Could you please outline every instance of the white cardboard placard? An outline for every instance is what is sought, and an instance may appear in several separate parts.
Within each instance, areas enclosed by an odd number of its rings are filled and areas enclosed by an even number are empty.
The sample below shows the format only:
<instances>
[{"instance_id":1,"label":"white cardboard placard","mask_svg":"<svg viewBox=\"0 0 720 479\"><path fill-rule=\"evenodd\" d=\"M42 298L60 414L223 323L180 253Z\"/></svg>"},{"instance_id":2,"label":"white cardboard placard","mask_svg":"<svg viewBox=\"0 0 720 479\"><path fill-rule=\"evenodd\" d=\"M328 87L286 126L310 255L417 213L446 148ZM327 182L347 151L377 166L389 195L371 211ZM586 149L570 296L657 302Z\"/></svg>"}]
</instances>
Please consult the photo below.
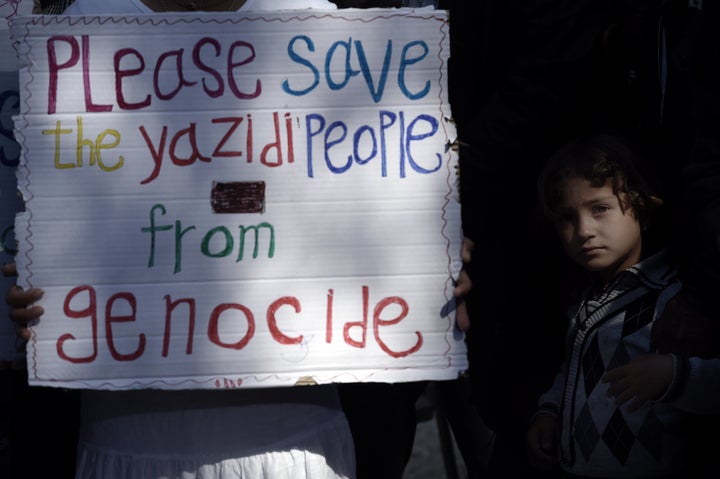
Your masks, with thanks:
<instances>
[{"instance_id":1,"label":"white cardboard placard","mask_svg":"<svg viewBox=\"0 0 720 479\"><path fill-rule=\"evenodd\" d=\"M448 146L455 136L447 99L448 22L444 11L395 10L107 17L21 17L11 28L19 47L21 110L16 120L16 135L23 149L17 180L28 210L16 218L21 285L43 287L45 314L33 328L27 358L31 384L91 388L196 388L278 386L307 382L405 381L455 378L467 365L463 336L455 327L452 288L460 268L460 229L456 155Z\"/></svg>"}]
</instances>

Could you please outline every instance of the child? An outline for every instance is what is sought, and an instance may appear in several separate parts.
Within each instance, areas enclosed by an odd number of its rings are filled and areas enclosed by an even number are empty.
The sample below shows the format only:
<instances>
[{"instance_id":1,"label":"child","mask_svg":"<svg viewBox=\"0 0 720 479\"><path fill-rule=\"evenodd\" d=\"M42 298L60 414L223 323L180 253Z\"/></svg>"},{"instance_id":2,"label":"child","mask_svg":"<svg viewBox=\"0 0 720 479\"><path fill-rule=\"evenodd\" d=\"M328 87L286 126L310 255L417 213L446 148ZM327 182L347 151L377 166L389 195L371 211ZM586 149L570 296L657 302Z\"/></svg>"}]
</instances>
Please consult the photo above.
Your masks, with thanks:
<instances>
[{"instance_id":1,"label":"child","mask_svg":"<svg viewBox=\"0 0 720 479\"><path fill-rule=\"evenodd\" d=\"M539 411L533 416L527 435L528 455L537 467L549 469L557 462L570 477L682 477L687 468L687 435L681 432L687 416L680 410L662 402L625 405L608 397L610 384L602 380L607 371L655 350L651 337L656 319L681 286L674 268L669 264L667 252L652 246L650 234L651 215L662 202L651 193L646 182L638 171L634 154L620 139L605 134L573 141L555 153L545 166L539 181L539 194L545 213L554 225L566 254L589 275L579 302L571 311L566 344L566 359L553 385L539 400ZM667 384L672 381L673 371L670 367L669 376L658 382ZM673 360L672 356L664 356L659 361Z\"/></svg>"}]
</instances>

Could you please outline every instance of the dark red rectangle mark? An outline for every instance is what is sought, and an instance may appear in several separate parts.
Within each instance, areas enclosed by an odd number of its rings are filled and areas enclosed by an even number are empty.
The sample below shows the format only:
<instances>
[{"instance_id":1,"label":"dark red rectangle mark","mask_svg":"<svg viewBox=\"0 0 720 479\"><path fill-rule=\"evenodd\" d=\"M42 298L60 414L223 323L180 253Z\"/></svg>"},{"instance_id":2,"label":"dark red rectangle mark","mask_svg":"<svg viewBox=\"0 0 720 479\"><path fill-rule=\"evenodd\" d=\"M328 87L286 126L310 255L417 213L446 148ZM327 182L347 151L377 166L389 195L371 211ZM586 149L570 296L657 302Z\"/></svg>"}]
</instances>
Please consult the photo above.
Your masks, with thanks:
<instances>
[{"instance_id":1,"label":"dark red rectangle mark","mask_svg":"<svg viewBox=\"0 0 720 479\"><path fill-rule=\"evenodd\" d=\"M265 181L257 181L255 182L213 182L211 193L211 205L215 213L263 213L265 204Z\"/></svg>"}]
</instances>

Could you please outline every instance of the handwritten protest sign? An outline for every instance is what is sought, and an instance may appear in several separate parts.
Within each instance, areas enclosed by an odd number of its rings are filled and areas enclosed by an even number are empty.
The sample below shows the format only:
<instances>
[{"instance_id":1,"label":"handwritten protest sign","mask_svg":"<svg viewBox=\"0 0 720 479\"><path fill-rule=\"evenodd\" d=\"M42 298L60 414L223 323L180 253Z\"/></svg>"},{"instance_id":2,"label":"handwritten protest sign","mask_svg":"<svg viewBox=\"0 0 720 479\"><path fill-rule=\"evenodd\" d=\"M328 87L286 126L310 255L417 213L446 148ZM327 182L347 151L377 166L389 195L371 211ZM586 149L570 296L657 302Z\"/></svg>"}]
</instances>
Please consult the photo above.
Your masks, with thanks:
<instances>
[{"instance_id":1,"label":"handwritten protest sign","mask_svg":"<svg viewBox=\"0 0 720 479\"><path fill-rule=\"evenodd\" d=\"M19 160L20 146L14 141L12 116L18 112L19 102L17 64L15 52L11 45L8 21L20 14L30 14L33 0L0 1L0 64L0 264L12 261L16 248L13 231L14 216L21 209L22 203L17 194L15 170ZM3 297L16 279L0 276L0 361L12 361L22 359L12 323L8 319L8 309Z\"/></svg>"},{"instance_id":2,"label":"handwritten protest sign","mask_svg":"<svg viewBox=\"0 0 720 479\"><path fill-rule=\"evenodd\" d=\"M45 288L44 313L28 346L29 375L32 384L101 388L197 388L275 386L309 382L400 381L455 378L467 366L463 336L454 328L453 283L461 267L456 155L447 147L454 138L447 100L448 25L445 12L393 10L116 17L25 17L13 24L13 35L19 43L21 110L15 125L23 151L17 177L28 210L16 219L21 284Z\"/></svg>"}]
</instances>

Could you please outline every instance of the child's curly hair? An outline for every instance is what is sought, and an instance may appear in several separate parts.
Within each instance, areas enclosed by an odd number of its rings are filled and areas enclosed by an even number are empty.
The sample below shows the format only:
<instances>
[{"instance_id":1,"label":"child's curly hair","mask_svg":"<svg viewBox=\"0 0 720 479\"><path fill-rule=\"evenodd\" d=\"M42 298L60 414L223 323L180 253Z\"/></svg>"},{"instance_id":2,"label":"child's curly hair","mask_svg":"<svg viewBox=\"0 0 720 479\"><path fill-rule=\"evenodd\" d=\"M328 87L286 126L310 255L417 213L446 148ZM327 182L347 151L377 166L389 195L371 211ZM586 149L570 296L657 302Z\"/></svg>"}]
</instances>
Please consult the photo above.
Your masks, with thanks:
<instances>
[{"instance_id":1,"label":"child's curly hair","mask_svg":"<svg viewBox=\"0 0 720 479\"><path fill-rule=\"evenodd\" d=\"M601 187L610 182L614 194L618 197L623 213L627 208L635 215L643 228L647 228L653 212L662 204L662 200L653 194L648 183L639 170L639 156L619 137L608 134L598 134L577 139L560 148L549 158L540 175L538 184L539 200L545 214L551 220L558 220L558 208L563 199L564 186L570 178L584 178L596 187Z\"/></svg>"}]
</instances>

